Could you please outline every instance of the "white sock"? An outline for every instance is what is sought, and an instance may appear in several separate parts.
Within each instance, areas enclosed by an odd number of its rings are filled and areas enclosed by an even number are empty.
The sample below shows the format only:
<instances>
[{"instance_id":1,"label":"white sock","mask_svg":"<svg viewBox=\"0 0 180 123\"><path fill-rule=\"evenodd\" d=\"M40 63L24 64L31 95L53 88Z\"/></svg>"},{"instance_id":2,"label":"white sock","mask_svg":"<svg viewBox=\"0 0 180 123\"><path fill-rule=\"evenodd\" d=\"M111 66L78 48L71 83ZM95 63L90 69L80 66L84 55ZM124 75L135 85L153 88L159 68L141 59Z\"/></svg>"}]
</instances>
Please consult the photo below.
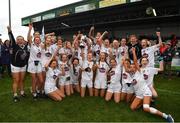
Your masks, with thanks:
<instances>
[{"instance_id":1,"label":"white sock","mask_svg":"<svg viewBox=\"0 0 180 123\"><path fill-rule=\"evenodd\" d=\"M17 93L14 93L14 97L17 96Z\"/></svg>"},{"instance_id":2,"label":"white sock","mask_svg":"<svg viewBox=\"0 0 180 123\"><path fill-rule=\"evenodd\" d=\"M33 93L33 96L37 96L37 94L35 93Z\"/></svg>"},{"instance_id":3,"label":"white sock","mask_svg":"<svg viewBox=\"0 0 180 123\"><path fill-rule=\"evenodd\" d=\"M20 91L20 94L23 95L24 93L24 91Z\"/></svg>"},{"instance_id":4,"label":"white sock","mask_svg":"<svg viewBox=\"0 0 180 123\"><path fill-rule=\"evenodd\" d=\"M36 90L38 94L39 92L40 94L40 90Z\"/></svg>"},{"instance_id":5,"label":"white sock","mask_svg":"<svg viewBox=\"0 0 180 123\"><path fill-rule=\"evenodd\" d=\"M164 113L163 114L163 118L167 119L168 115Z\"/></svg>"},{"instance_id":6,"label":"white sock","mask_svg":"<svg viewBox=\"0 0 180 123\"><path fill-rule=\"evenodd\" d=\"M46 91L42 90L41 93L44 94L45 92Z\"/></svg>"}]
</instances>

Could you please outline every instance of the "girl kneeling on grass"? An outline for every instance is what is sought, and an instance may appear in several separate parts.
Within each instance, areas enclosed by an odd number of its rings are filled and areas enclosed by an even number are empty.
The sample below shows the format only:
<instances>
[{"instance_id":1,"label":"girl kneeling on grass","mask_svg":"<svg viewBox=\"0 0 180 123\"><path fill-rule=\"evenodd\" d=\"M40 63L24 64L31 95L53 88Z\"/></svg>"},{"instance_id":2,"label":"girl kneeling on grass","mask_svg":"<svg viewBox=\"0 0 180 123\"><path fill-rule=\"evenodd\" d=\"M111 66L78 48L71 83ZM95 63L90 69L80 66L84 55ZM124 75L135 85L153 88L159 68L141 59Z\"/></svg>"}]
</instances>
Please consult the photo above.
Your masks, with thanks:
<instances>
[{"instance_id":1,"label":"girl kneeling on grass","mask_svg":"<svg viewBox=\"0 0 180 123\"><path fill-rule=\"evenodd\" d=\"M131 74L133 74L133 77L131 82L129 83L132 84L135 91L135 94L136 96L134 100L131 105L131 109L134 110L135 110L141 106L143 103L143 110L146 112L160 116L167 120L169 123L173 123L174 121L174 119L170 116L172 115L168 115L165 113L163 113L156 109L152 107L150 107L150 102L152 97L152 93L148 86L147 85L145 81L144 83L144 78L143 74L140 69L139 65L137 61L136 53L135 52L135 48L132 48L134 62L135 63L130 66L131 67L130 70Z\"/></svg>"},{"instance_id":2,"label":"girl kneeling on grass","mask_svg":"<svg viewBox=\"0 0 180 123\"><path fill-rule=\"evenodd\" d=\"M65 73L60 73L60 72L57 68L58 64L56 60L55 59L51 59L49 63L45 65L46 71L45 88L44 86L45 92L51 99L52 99L56 101L61 101L65 96L56 86L57 78L58 80L59 76L64 74Z\"/></svg>"}]
</instances>

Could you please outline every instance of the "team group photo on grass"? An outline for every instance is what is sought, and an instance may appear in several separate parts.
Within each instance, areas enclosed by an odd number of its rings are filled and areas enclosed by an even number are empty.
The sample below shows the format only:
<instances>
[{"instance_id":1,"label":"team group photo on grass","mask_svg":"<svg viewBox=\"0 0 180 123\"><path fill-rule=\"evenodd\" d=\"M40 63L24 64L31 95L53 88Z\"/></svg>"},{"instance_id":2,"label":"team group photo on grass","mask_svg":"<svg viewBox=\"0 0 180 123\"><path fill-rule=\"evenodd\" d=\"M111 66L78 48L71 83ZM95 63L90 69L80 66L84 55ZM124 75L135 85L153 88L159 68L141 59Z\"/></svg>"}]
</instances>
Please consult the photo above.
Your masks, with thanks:
<instances>
[{"instance_id":1,"label":"team group photo on grass","mask_svg":"<svg viewBox=\"0 0 180 123\"><path fill-rule=\"evenodd\" d=\"M139 36L135 32L124 37L111 36L111 30L97 31L95 25L90 26L88 30L81 29L76 31L73 35L65 38L62 35L54 32L47 33L36 31L34 25L37 23L30 22L26 31L27 37L23 36L19 33L16 37L14 34L14 28L9 25L6 29L9 39L0 41L0 122L55 122L110 122L164 122L173 123L180 120L180 97L179 84L180 80L178 71L172 70L171 66L173 58L178 55L177 50L178 39L174 33L168 41L164 39L159 26L152 34L154 35L153 39L145 36ZM63 23L64 26L69 26Z\"/></svg>"}]
</instances>

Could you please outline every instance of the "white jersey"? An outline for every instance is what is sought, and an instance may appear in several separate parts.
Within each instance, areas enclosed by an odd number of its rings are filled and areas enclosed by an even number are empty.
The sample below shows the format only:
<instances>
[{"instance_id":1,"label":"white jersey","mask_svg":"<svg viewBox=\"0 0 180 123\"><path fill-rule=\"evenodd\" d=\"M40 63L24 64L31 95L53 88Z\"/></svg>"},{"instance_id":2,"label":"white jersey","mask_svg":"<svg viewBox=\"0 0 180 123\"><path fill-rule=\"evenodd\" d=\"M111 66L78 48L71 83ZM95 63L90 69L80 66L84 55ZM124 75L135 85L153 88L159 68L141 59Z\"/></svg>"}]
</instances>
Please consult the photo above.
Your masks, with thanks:
<instances>
[{"instance_id":1,"label":"white jersey","mask_svg":"<svg viewBox=\"0 0 180 123\"><path fill-rule=\"evenodd\" d=\"M77 83L78 81L78 80L80 73L79 74L80 66L78 65L73 67L73 66L72 64L70 69L71 77L71 82L73 83Z\"/></svg>"},{"instance_id":2,"label":"white jersey","mask_svg":"<svg viewBox=\"0 0 180 123\"><path fill-rule=\"evenodd\" d=\"M145 90L143 89L147 87L147 85L144 80L143 78L143 74L141 72L137 71L135 74L131 75L132 78L131 83L134 89L136 94L139 93L141 93L143 91Z\"/></svg>"},{"instance_id":3,"label":"white jersey","mask_svg":"<svg viewBox=\"0 0 180 123\"><path fill-rule=\"evenodd\" d=\"M153 81L154 75L158 74L158 68L148 67L144 67L146 68L141 68L141 72L143 75L144 80L149 87L151 85Z\"/></svg>"},{"instance_id":4,"label":"white jersey","mask_svg":"<svg viewBox=\"0 0 180 123\"><path fill-rule=\"evenodd\" d=\"M33 43L31 45L30 52L29 63L36 61L37 61L41 62L42 60L42 49L40 45L38 46Z\"/></svg>"},{"instance_id":5,"label":"white jersey","mask_svg":"<svg viewBox=\"0 0 180 123\"><path fill-rule=\"evenodd\" d=\"M44 64L48 64L47 63L51 58L53 54L53 49L52 45L46 48L47 49L42 49L42 63L43 67L46 65Z\"/></svg>"},{"instance_id":6,"label":"white jersey","mask_svg":"<svg viewBox=\"0 0 180 123\"><path fill-rule=\"evenodd\" d=\"M99 61L100 52L103 46L101 46L97 44L93 46L93 51L96 55L96 61Z\"/></svg>"},{"instance_id":7,"label":"white jersey","mask_svg":"<svg viewBox=\"0 0 180 123\"><path fill-rule=\"evenodd\" d=\"M48 94L57 90L56 83L58 77L60 73L61 72L57 69L53 69L49 67L47 72L46 73L46 77L44 89L46 94Z\"/></svg>"},{"instance_id":8,"label":"white jersey","mask_svg":"<svg viewBox=\"0 0 180 123\"><path fill-rule=\"evenodd\" d=\"M88 71L83 71L82 74L82 80L92 81L93 77L93 72L92 68L94 63L92 61L90 62L86 60L84 61L82 61L81 68L86 69L86 68L90 68L91 69L88 73Z\"/></svg>"},{"instance_id":9,"label":"white jersey","mask_svg":"<svg viewBox=\"0 0 180 123\"><path fill-rule=\"evenodd\" d=\"M109 69L109 67L107 63L105 62L98 62L96 63L100 66L99 67L96 72L96 75L95 82L107 82L107 72Z\"/></svg>"},{"instance_id":10,"label":"white jersey","mask_svg":"<svg viewBox=\"0 0 180 123\"><path fill-rule=\"evenodd\" d=\"M58 48L57 44L52 44L51 46L52 54L54 54Z\"/></svg>"},{"instance_id":11,"label":"white jersey","mask_svg":"<svg viewBox=\"0 0 180 123\"><path fill-rule=\"evenodd\" d=\"M65 75L63 76L61 76L60 81L61 82L65 83L63 82L69 82L70 80L70 66L66 63L68 62L63 63L65 62L59 61L58 65L59 64L60 71L62 72L62 66L64 66Z\"/></svg>"},{"instance_id":12,"label":"white jersey","mask_svg":"<svg viewBox=\"0 0 180 123\"><path fill-rule=\"evenodd\" d=\"M118 65L114 68L112 68L111 72L110 70L110 75L111 77L110 82L113 84L120 84L121 74L121 67L122 66Z\"/></svg>"},{"instance_id":13,"label":"white jersey","mask_svg":"<svg viewBox=\"0 0 180 123\"><path fill-rule=\"evenodd\" d=\"M122 79L122 83L123 85L129 83L131 83L132 79L132 78L128 72L126 72L124 67L123 66Z\"/></svg>"},{"instance_id":14,"label":"white jersey","mask_svg":"<svg viewBox=\"0 0 180 123\"><path fill-rule=\"evenodd\" d=\"M128 46L120 46L119 49L119 53L120 57L119 55L119 61L122 61L122 58L126 56L127 58L128 54Z\"/></svg>"},{"instance_id":15,"label":"white jersey","mask_svg":"<svg viewBox=\"0 0 180 123\"><path fill-rule=\"evenodd\" d=\"M112 48L112 54L115 58L118 65L120 63L119 58L120 60L120 53L119 48L117 49Z\"/></svg>"},{"instance_id":16,"label":"white jersey","mask_svg":"<svg viewBox=\"0 0 180 123\"><path fill-rule=\"evenodd\" d=\"M61 72L57 69L53 69L49 67L48 68L48 72L47 70L46 75L45 86L47 86L51 85L56 86L56 81L60 73Z\"/></svg>"},{"instance_id":17,"label":"white jersey","mask_svg":"<svg viewBox=\"0 0 180 123\"><path fill-rule=\"evenodd\" d=\"M153 45L155 46L148 47L141 50L141 52L142 56L147 58L149 60L148 67L154 67L155 61L155 52L159 50L159 49L157 45Z\"/></svg>"}]
</instances>

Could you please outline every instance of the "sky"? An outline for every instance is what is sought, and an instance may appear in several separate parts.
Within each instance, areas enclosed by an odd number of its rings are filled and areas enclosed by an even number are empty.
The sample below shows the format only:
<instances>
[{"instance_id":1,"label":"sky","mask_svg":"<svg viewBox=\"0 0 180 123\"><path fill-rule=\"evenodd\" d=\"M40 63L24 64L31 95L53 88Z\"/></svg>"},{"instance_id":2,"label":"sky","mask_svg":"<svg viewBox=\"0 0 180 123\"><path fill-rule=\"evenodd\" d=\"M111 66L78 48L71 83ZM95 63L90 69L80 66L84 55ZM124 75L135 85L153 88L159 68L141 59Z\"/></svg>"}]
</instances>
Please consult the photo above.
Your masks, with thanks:
<instances>
[{"instance_id":1,"label":"sky","mask_svg":"<svg viewBox=\"0 0 180 123\"><path fill-rule=\"evenodd\" d=\"M12 30L15 37L19 35L21 35L25 37L26 38L28 30L28 27L21 26L21 18L24 17L38 13L44 11L58 7L72 3L77 2L82 0L11 0L11 16L12 22L11 20ZM7 27L9 23L9 17L8 4L8 0L0 0L0 34L3 34L0 37L3 41L7 39L8 39L7 31Z\"/></svg>"}]
</instances>

